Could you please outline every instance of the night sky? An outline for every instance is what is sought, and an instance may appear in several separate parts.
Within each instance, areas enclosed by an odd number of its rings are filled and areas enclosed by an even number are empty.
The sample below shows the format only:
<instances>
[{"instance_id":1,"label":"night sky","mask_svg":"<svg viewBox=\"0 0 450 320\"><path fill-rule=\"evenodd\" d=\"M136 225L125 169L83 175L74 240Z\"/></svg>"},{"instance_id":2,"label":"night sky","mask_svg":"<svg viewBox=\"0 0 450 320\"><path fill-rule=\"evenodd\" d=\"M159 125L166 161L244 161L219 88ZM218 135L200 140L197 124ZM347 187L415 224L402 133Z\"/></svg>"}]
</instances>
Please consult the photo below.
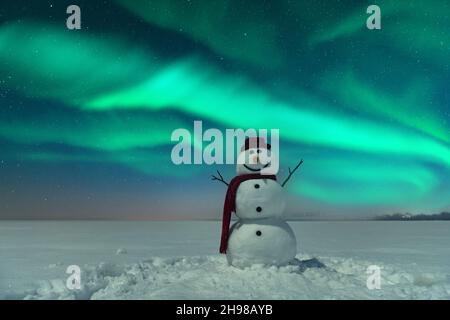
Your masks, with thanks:
<instances>
[{"instance_id":1,"label":"night sky","mask_svg":"<svg viewBox=\"0 0 450 320\"><path fill-rule=\"evenodd\" d=\"M171 161L171 132L177 128L193 129L193 120L203 120L203 128L280 128L280 178L303 157L304 163L285 189L289 194L288 215L292 217L366 217L397 212L435 213L450 209L450 1L375 1L382 11L382 30L368 30L366 9L373 1L155 1L2 1L0 8L0 218L17 219L39 218L74 219L92 218L163 219L220 218L226 187L209 178L218 168L229 181L235 174L234 165L174 165ZM82 30L66 29L66 7L75 3L81 7Z\"/></svg>"}]
</instances>

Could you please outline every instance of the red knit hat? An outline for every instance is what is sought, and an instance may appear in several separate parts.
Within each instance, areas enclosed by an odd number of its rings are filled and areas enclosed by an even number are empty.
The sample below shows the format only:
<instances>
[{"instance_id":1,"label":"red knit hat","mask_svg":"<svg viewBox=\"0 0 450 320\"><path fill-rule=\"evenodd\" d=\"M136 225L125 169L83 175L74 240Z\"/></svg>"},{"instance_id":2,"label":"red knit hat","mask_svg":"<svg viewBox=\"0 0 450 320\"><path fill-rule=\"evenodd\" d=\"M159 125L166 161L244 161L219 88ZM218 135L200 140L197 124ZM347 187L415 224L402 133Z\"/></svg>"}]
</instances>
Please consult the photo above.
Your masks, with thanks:
<instances>
[{"instance_id":1,"label":"red knit hat","mask_svg":"<svg viewBox=\"0 0 450 320\"><path fill-rule=\"evenodd\" d=\"M256 137L248 137L245 141L245 142L241 149L241 152L247 150L248 150L251 148L263 148L269 150L271 149L271 145L267 143L266 142L264 138Z\"/></svg>"}]
</instances>

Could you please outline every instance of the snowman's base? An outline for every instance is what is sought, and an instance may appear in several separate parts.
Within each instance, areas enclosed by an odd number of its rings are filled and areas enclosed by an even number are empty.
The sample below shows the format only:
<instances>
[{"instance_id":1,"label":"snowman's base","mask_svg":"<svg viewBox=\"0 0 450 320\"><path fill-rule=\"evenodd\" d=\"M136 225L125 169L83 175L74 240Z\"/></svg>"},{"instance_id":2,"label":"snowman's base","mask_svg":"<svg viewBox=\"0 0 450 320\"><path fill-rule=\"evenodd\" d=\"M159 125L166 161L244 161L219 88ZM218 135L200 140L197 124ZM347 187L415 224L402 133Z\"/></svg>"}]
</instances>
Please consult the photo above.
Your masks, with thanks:
<instances>
[{"instance_id":1,"label":"snowman's base","mask_svg":"<svg viewBox=\"0 0 450 320\"><path fill-rule=\"evenodd\" d=\"M282 267L286 266L293 265L297 266L298 264L296 260L295 259L290 261L285 262L275 261L277 260L268 261L264 261L264 262L253 259L249 260L250 259L243 259L237 258L231 259L227 254L227 260L229 265L240 269L244 269L250 267L259 265L269 267L269 266Z\"/></svg>"},{"instance_id":2,"label":"snowman's base","mask_svg":"<svg viewBox=\"0 0 450 320\"><path fill-rule=\"evenodd\" d=\"M285 266L294 261L297 250L295 235L289 225L284 221L277 219L254 219L252 220L240 220L233 225L231 229L231 233L228 241L227 260L230 265L241 268L251 266L257 264L279 266Z\"/></svg>"}]
</instances>

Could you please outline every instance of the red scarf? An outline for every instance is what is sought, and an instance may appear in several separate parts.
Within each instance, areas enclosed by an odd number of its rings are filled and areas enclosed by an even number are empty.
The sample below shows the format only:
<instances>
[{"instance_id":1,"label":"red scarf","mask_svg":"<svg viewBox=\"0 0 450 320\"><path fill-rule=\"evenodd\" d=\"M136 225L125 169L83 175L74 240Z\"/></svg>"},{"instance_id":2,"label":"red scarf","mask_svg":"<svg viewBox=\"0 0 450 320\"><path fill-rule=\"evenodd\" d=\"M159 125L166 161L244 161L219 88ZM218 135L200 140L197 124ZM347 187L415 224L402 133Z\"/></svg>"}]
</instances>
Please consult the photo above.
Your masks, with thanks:
<instances>
[{"instance_id":1,"label":"red scarf","mask_svg":"<svg viewBox=\"0 0 450 320\"><path fill-rule=\"evenodd\" d=\"M224 204L222 226L222 230L220 248L220 253L226 253L228 240L229 228L231 217L232 212L235 212L236 208L236 204L235 202L237 190L240 184L245 181L253 179L267 179L276 180L276 175L263 175L255 173L256 174L249 174L239 175L235 177L230 181L226 195Z\"/></svg>"}]
</instances>

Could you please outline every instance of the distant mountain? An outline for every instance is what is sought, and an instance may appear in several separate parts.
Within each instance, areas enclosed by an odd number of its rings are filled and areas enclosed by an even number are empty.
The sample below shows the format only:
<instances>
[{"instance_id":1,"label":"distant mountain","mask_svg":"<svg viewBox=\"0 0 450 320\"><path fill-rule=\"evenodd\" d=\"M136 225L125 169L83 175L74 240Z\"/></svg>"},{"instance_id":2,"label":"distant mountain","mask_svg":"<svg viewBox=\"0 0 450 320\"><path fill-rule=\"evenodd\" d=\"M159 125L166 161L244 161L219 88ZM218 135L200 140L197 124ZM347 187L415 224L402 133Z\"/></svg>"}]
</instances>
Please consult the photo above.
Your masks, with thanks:
<instances>
[{"instance_id":1,"label":"distant mountain","mask_svg":"<svg viewBox=\"0 0 450 320\"><path fill-rule=\"evenodd\" d=\"M450 212L441 212L443 213L429 215L423 214L414 215L407 213L398 213L387 215L383 215L375 217L374 220L383 220L404 221L431 221L438 220L440 221L445 220L449 220L450 222Z\"/></svg>"}]
</instances>

